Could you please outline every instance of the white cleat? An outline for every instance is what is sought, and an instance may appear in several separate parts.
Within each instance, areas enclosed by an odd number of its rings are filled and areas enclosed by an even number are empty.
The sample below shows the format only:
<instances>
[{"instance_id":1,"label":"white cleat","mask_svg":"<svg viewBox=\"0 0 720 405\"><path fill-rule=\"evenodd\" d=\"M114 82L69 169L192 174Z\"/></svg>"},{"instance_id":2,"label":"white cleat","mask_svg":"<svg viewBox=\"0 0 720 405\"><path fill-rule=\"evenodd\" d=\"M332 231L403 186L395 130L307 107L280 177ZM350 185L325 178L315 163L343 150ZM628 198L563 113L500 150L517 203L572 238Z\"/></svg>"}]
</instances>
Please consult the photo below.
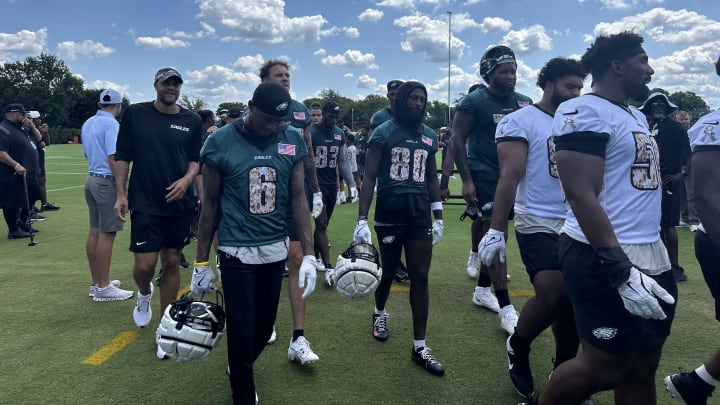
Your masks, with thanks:
<instances>
[{"instance_id":1,"label":"white cleat","mask_svg":"<svg viewBox=\"0 0 720 405\"><path fill-rule=\"evenodd\" d=\"M309 343L304 336L300 336L293 342L292 340L288 349L288 357L290 361L296 360L302 365L315 363L319 360L319 356L316 355L311 348Z\"/></svg>"},{"instance_id":2,"label":"white cleat","mask_svg":"<svg viewBox=\"0 0 720 405\"><path fill-rule=\"evenodd\" d=\"M268 344L272 344L276 341L277 337L275 326L273 324L273 329L269 339L268 342Z\"/></svg>"},{"instance_id":3,"label":"white cleat","mask_svg":"<svg viewBox=\"0 0 720 405\"><path fill-rule=\"evenodd\" d=\"M497 298L492 294L491 287L475 287L474 293L472 299L473 304L477 305L477 306L486 308L494 312L499 312L500 310L499 304Z\"/></svg>"},{"instance_id":4,"label":"white cleat","mask_svg":"<svg viewBox=\"0 0 720 405\"><path fill-rule=\"evenodd\" d=\"M467 273L469 277L475 279L478 275L478 266L479 262L478 253L471 251L468 257L466 268Z\"/></svg>"}]
</instances>

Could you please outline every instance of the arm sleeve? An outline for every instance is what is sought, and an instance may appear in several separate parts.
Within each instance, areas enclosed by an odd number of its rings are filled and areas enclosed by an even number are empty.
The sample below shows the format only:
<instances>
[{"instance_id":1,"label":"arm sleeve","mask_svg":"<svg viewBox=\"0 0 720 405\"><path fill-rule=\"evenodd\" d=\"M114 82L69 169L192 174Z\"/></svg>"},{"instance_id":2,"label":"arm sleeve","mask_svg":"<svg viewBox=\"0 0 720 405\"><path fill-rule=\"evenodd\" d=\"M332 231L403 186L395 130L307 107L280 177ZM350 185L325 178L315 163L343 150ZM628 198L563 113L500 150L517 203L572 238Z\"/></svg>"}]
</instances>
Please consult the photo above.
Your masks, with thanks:
<instances>
[{"instance_id":1,"label":"arm sleeve","mask_svg":"<svg viewBox=\"0 0 720 405\"><path fill-rule=\"evenodd\" d=\"M338 167L339 173L342 179L349 185L355 184L350 166L350 163L347 157L347 149L344 143L340 146L340 150L338 156Z\"/></svg>"}]
</instances>

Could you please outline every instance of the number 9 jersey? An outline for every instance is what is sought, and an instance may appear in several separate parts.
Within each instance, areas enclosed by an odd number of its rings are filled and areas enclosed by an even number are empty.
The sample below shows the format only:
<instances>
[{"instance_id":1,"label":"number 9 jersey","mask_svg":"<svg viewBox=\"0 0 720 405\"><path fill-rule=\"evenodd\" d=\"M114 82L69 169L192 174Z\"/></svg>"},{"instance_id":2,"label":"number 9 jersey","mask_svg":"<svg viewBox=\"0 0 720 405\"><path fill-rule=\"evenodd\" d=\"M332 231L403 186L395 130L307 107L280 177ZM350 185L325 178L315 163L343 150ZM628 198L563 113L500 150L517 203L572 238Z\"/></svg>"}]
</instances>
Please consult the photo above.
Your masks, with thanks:
<instances>
[{"instance_id":1,"label":"number 9 jersey","mask_svg":"<svg viewBox=\"0 0 720 405\"><path fill-rule=\"evenodd\" d=\"M620 244L640 244L657 242L659 235L659 227L661 214L662 182L660 177L658 147L650 131L645 117L638 109L613 102L591 93L561 103L554 116L552 131L557 152L565 150L589 154L604 159L603 187L598 198L610 221ZM572 210L568 210L563 232L577 241L588 243Z\"/></svg>"}]
</instances>

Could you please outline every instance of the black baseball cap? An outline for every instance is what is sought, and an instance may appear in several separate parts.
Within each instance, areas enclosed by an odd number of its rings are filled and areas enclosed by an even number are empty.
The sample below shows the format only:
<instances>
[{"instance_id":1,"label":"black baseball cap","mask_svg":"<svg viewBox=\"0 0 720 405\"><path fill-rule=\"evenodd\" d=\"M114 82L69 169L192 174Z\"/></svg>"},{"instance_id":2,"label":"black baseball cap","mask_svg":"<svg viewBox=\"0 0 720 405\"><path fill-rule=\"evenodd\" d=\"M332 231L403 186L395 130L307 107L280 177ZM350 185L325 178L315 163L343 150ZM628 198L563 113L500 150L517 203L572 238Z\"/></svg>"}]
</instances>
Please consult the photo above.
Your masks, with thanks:
<instances>
[{"instance_id":1,"label":"black baseball cap","mask_svg":"<svg viewBox=\"0 0 720 405\"><path fill-rule=\"evenodd\" d=\"M25 113L30 112L26 110L23 104L17 103L10 103L12 104L8 104L5 108L5 113L18 112Z\"/></svg>"},{"instance_id":2,"label":"black baseball cap","mask_svg":"<svg viewBox=\"0 0 720 405\"><path fill-rule=\"evenodd\" d=\"M166 67L158 70L155 75L155 82L160 81L164 81L172 77L177 77L182 84L183 80L181 74L175 69L171 67Z\"/></svg>"},{"instance_id":3,"label":"black baseball cap","mask_svg":"<svg viewBox=\"0 0 720 405\"><path fill-rule=\"evenodd\" d=\"M392 80L387 83L387 89L388 91L395 90L401 85L403 84L403 81L399 80Z\"/></svg>"},{"instance_id":4,"label":"black baseball cap","mask_svg":"<svg viewBox=\"0 0 720 405\"><path fill-rule=\"evenodd\" d=\"M267 82L268 83L261 83L255 90L253 94L252 101L253 105L264 113L277 118L283 118L288 117L291 99L289 92L285 87L279 84Z\"/></svg>"},{"instance_id":5,"label":"black baseball cap","mask_svg":"<svg viewBox=\"0 0 720 405\"><path fill-rule=\"evenodd\" d=\"M336 102L332 101L328 101L323 105L322 110L323 113L327 113L340 114L340 107Z\"/></svg>"}]
</instances>

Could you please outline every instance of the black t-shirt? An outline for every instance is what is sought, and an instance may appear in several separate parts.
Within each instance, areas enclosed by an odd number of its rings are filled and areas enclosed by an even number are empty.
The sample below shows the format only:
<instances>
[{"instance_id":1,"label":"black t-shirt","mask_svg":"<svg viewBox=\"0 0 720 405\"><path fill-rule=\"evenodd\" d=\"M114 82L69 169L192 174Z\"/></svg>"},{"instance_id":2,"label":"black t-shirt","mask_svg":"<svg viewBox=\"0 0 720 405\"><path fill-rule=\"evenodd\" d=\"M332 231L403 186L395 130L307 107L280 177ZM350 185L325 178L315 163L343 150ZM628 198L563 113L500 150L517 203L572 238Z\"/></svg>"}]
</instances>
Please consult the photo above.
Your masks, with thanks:
<instances>
[{"instance_id":1,"label":"black t-shirt","mask_svg":"<svg viewBox=\"0 0 720 405\"><path fill-rule=\"evenodd\" d=\"M24 131L20 123L14 123L4 119L0 125L0 150L8 153L12 158L23 166L27 171L28 176L33 177L39 175L39 168L37 147L30 134ZM0 163L0 182L7 182L11 181L15 173L15 169L6 164Z\"/></svg>"},{"instance_id":2,"label":"black t-shirt","mask_svg":"<svg viewBox=\"0 0 720 405\"><path fill-rule=\"evenodd\" d=\"M686 131L679 123L672 119L666 117L664 120L651 123L651 128L658 146L660 161L660 171L661 175L673 175L681 172L681 168L686 164L689 159L690 151L689 139Z\"/></svg>"},{"instance_id":3,"label":"black t-shirt","mask_svg":"<svg viewBox=\"0 0 720 405\"><path fill-rule=\"evenodd\" d=\"M190 162L199 162L199 154L202 144L203 129L199 115L182 107L177 114L164 114L155 109L153 102L144 102L131 105L125 110L120 123L115 156L115 160L133 162L128 191L129 209L150 214L164 216L172 216L184 214L194 209L196 199L189 187L182 200L166 203L165 197L168 192L166 188L185 175Z\"/></svg>"}]
</instances>

